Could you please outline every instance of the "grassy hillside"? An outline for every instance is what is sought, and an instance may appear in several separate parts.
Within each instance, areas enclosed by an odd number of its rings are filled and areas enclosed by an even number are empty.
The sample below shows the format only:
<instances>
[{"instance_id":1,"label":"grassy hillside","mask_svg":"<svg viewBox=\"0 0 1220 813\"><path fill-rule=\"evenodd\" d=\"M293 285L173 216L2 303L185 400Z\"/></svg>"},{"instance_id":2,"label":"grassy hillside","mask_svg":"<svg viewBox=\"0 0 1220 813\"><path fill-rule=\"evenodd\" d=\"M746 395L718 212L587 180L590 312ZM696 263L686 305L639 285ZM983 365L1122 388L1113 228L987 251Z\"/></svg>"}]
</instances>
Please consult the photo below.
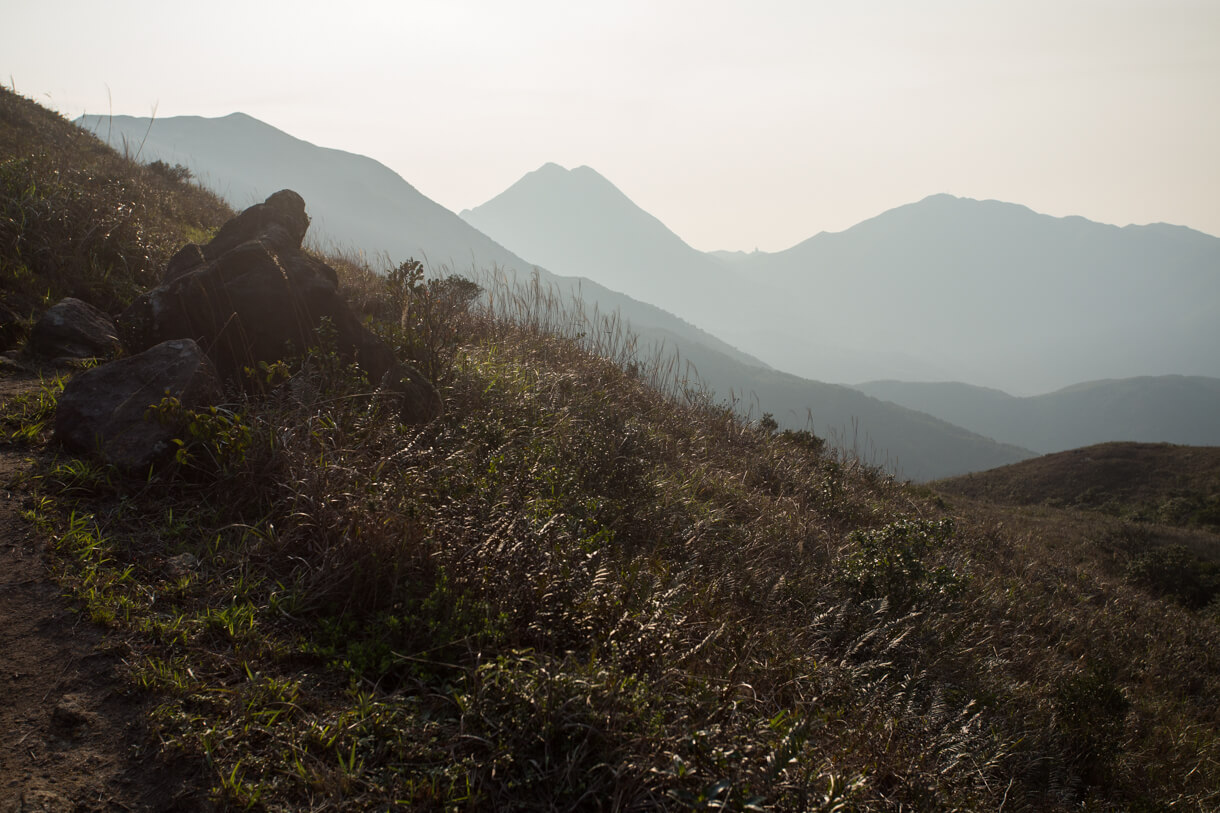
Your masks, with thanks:
<instances>
[{"instance_id":1,"label":"grassy hillside","mask_svg":"<svg viewBox=\"0 0 1220 813\"><path fill-rule=\"evenodd\" d=\"M5 440L33 459L20 483L55 577L75 596L83 616L109 629L133 687L155 701L146 725L148 759L176 755L197 766L201 784L226 807L276 810L353 809L1207 810L1220 803L1220 613L1157 594L1123 576L1142 543L1120 519L1000 506L901 487L875 468L826 452L817 437L744 424L726 407L649 369L625 368L545 329L529 290L502 308L456 308L444 282L393 287L361 267L339 263L347 292L403 354L430 370L446 397L446 415L423 428L406 428L324 344L280 367L281 386L197 417L178 464L135 482L92 460L69 457L48 443L45 431L60 380L3 404ZM9 139L3 166L54 149L61 177L91 153L33 132ZM48 118L30 102L5 94L4 129L20 116ZM71 227L88 234L99 214L89 209ZM181 200L212 200L175 181ZM128 165L126 190L145 172Z\"/></svg>"},{"instance_id":2,"label":"grassy hillside","mask_svg":"<svg viewBox=\"0 0 1220 813\"><path fill-rule=\"evenodd\" d=\"M939 491L1020 505L1042 505L1093 510L1135 520L1220 531L1220 448L1140 443L1108 443L1042 456L1004 467L936 482Z\"/></svg>"},{"instance_id":3,"label":"grassy hillside","mask_svg":"<svg viewBox=\"0 0 1220 813\"><path fill-rule=\"evenodd\" d=\"M1044 456L988 471L945 480L932 484L940 492L1013 505L1044 506L1100 513L1126 520L1118 534L1125 578L1152 593L1198 609L1220 599L1220 448L1130 443L1108 443Z\"/></svg>"},{"instance_id":4,"label":"grassy hillside","mask_svg":"<svg viewBox=\"0 0 1220 813\"><path fill-rule=\"evenodd\" d=\"M233 214L219 198L182 183L183 169L161 163L143 167L132 163L80 128L70 126L57 115L5 89L0 95L0 282L3 286L5 312L0 316L8 327L8 346L13 344L32 315L65 296L76 296L109 311L119 309L140 291L158 281L160 268L183 243L198 239Z\"/></svg>"}]
</instances>

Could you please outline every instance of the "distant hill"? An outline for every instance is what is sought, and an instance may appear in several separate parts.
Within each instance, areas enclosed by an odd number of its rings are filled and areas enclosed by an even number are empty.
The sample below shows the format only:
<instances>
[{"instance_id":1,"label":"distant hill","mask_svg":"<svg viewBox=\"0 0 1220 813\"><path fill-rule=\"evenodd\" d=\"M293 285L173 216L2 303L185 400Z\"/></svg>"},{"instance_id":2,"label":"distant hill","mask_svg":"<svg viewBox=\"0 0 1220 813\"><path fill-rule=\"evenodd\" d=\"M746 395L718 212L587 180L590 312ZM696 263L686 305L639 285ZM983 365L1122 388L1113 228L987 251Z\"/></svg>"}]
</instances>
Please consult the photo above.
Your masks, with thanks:
<instances>
[{"instance_id":1,"label":"distant hill","mask_svg":"<svg viewBox=\"0 0 1220 813\"><path fill-rule=\"evenodd\" d=\"M997 443L913 411L884 403L849 389L769 371L761 361L668 312L580 276L579 269L541 267L505 247L428 198L387 167L367 157L313 145L241 113L220 118L182 117L173 118L85 117L79 123L150 161L157 159L186 166L203 182L239 208L285 186L303 194L322 247L337 246L395 260L427 256L432 263L452 263L457 272L496 267L523 276L537 270L544 285L551 285L564 296L575 295L604 314L617 311L641 339L643 346L677 352L723 400L737 394L742 410L773 413L784 428L807 428L851 447L854 442L866 457L894 464L904 477L924 479L999 465L1027 457L1031 452ZM644 217L635 219L635 229L682 253ZM597 187L597 173L577 173L577 181ZM705 263L714 263L722 277L728 273L719 262L686 248Z\"/></svg>"},{"instance_id":2,"label":"distant hill","mask_svg":"<svg viewBox=\"0 0 1220 813\"><path fill-rule=\"evenodd\" d=\"M1087 382L1039 396L1015 397L1001 391L954 382L942 383L878 381L857 385L857 389L874 397L919 410L982 435L1044 453L1061 451L1111 441L1159 442L1220 447L1220 379L1173 375Z\"/></svg>"},{"instance_id":3,"label":"distant hill","mask_svg":"<svg viewBox=\"0 0 1220 813\"><path fill-rule=\"evenodd\" d=\"M1107 443L1038 457L992 470L939 481L933 485L943 492L1013 504L1084 508L1127 517L1187 526L1200 526L1220 530L1220 448L1136 443Z\"/></svg>"},{"instance_id":4,"label":"distant hill","mask_svg":"<svg viewBox=\"0 0 1220 813\"><path fill-rule=\"evenodd\" d=\"M839 233L823 233L779 254L717 254L716 259L764 285L785 290L788 295L752 339L737 333L721 335L778 367L827 380L959 380L1024 394L1044 392L1083 381L1169 374L1220 377L1220 239L1190 229L1162 224L1118 228L1077 217L1054 218L1015 204L938 195L892 210ZM869 356L898 349L922 365L942 368L935 376L913 366L911 374L894 374L896 363L865 364ZM858 354L845 366L834 355L808 351L823 346L853 348Z\"/></svg>"}]
</instances>

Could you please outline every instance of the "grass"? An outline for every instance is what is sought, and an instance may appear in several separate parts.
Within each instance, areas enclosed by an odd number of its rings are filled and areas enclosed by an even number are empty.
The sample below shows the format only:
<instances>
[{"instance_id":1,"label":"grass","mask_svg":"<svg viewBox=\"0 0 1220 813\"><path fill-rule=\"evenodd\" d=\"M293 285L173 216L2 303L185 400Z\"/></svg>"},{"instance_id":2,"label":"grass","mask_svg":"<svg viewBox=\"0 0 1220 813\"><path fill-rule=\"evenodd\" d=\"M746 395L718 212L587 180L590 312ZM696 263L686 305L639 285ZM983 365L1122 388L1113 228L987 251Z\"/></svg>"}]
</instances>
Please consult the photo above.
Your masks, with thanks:
<instances>
[{"instance_id":1,"label":"grass","mask_svg":"<svg viewBox=\"0 0 1220 813\"><path fill-rule=\"evenodd\" d=\"M58 456L42 431L56 388L5 409L8 435L41 456L29 478L31 520L51 544L52 564L85 613L124 639L133 686L157 698L147 734L160 749L197 759L221 805L249 810L416 809L1208 810L1220 803L1219 618L1214 604L1193 607L1141 584L1128 573L1143 551L1132 522L1043 507L1018 508L910 487L809 437L743 421L705 390L676 357L639 358L627 327L528 281L483 276L479 296L462 280L422 277L406 262L386 278L353 261L334 258L348 296L400 353L429 371L446 398L445 416L424 427L409 427L324 345L270 369L267 393L197 413L178 460L145 480L129 480L100 463Z\"/></svg>"},{"instance_id":2,"label":"grass","mask_svg":"<svg viewBox=\"0 0 1220 813\"><path fill-rule=\"evenodd\" d=\"M60 116L7 89L0 89L0 278L7 313L6 348L17 345L31 317L66 295L83 299L110 313L121 309L140 291L158 282L160 269L183 243L204 238L233 213L219 199L190 184L183 173L165 165L143 166L119 155L90 133L67 124Z\"/></svg>"}]
</instances>

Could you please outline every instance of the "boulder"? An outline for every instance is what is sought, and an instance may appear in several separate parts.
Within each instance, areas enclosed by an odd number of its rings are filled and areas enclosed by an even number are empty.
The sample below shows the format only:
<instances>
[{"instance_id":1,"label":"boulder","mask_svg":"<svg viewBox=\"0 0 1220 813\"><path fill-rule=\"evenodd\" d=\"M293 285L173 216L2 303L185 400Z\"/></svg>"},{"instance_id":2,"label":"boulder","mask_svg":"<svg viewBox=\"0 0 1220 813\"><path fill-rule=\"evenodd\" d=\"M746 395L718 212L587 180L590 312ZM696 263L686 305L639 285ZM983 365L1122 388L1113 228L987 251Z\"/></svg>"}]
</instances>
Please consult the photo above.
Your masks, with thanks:
<instances>
[{"instance_id":1,"label":"boulder","mask_svg":"<svg viewBox=\"0 0 1220 813\"><path fill-rule=\"evenodd\" d=\"M161 343L143 352L77 374L69 380L59 398L54 421L54 438L71 451L97 454L125 471L140 473L165 460L174 451L173 438L182 436L183 426L168 425L148 414L149 407L158 404L168 395L178 398L184 407L197 408L219 403L223 395L214 366L196 342L190 339L177 339Z\"/></svg>"},{"instance_id":2,"label":"boulder","mask_svg":"<svg viewBox=\"0 0 1220 813\"><path fill-rule=\"evenodd\" d=\"M257 241L273 254L289 254L298 253L309 223L303 198L293 190L282 190L268 197L265 202L250 207L224 224L212 240L205 246L187 244L171 258L163 274L162 281L167 283L247 242Z\"/></svg>"},{"instance_id":3,"label":"boulder","mask_svg":"<svg viewBox=\"0 0 1220 813\"><path fill-rule=\"evenodd\" d=\"M256 368L259 361L273 362L318 344L318 329L325 318L333 327L337 350L346 358L359 364L375 385L398 395L402 420L411 423L424 423L441 413L441 401L433 385L415 370L399 362L390 348L366 329L338 291L338 275L329 265L301 251L300 246L309 222L303 199L291 190L282 190L226 223L208 245L184 247L168 264L162 285L137 299L119 318L120 333L129 351L137 352L167 339L192 338L205 348L223 380L247 386L246 368Z\"/></svg>"},{"instance_id":4,"label":"boulder","mask_svg":"<svg viewBox=\"0 0 1220 813\"><path fill-rule=\"evenodd\" d=\"M49 359L62 358L72 358L113 357L120 348L115 322L106 313L79 299L69 297L62 300L43 313L32 329L27 346L27 351L34 355Z\"/></svg>"}]
</instances>

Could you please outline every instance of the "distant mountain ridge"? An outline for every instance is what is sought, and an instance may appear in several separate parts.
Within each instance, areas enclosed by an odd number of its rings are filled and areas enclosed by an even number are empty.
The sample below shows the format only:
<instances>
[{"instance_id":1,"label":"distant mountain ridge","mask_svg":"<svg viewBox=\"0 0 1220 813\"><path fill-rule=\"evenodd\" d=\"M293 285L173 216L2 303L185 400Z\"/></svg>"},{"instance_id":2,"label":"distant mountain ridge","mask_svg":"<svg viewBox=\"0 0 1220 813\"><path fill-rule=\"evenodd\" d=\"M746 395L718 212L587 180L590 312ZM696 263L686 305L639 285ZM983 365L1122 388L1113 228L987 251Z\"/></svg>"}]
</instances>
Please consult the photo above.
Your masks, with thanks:
<instances>
[{"instance_id":1,"label":"distant mountain ridge","mask_svg":"<svg viewBox=\"0 0 1220 813\"><path fill-rule=\"evenodd\" d=\"M646 339L652 328L663 330L668 339L703 344L739 362L762 365L761 361L647 303L630 298L587 279L555 275L503 247L427 197L383 164L361 155L313 145L247 115L238 112L221 118L186 116L152 120L127 116L83 116L76 123L116 143L139 149L142 161L162 160L187 166L199 180L239 209L282 188L292 188L307 200L312 235L321 235L321 247L363 253L376 265L379 256L393 263L413 257L458 273L498 269L523 277L538 269L544 281L568 293L579 291L585 300L607 312L618 310Z\"/></svg>"},{"instance_id":2,"label":"distant mountain ridge","mask_svg":"<svg viewBox=\"0 0 1220 813\"><path fill-rule=\"evenodd\" d=\"M856 386L862 392L930 415L994 439L1047 454L1112 441L1157 442L1202 446L1220 446L1220 378L1162 376L1086 382L1043 395L1019 398L1000 391L958 383L870 382Z\"/></svg>"},{"instance_id":3,"label":"distant mountain ridge","mask_svg":"<svg viewBox=\"0 0 1220 813\"><path fill-rule=\"evenodd\" d=\"M840 233L823 233L777 254L721 255L720 259L768 284L791 291L789 302L817 302L823 305L807 331L787 331L787 341L750 341L739 335L725 336L779 367L837 380L850 371L817 367L824 359L793 351L800 343L837 342L850 335L861 353L900 347L909 354L944 366L940 380L957 380L1024 393L1044 392L1086 380L1172 374L1220 377L1220 252L1220 239L1182 227L1163 225L1116 227L1076 217L1054 218L1015 204L936 195L889 211ZM928 374L869 375L857 367L855 380L880 379L929 380ZM774 316L784 326L796 324L801 314L791 308Z\"/></svg>"},{"instance_id":4,"label":"distant mountain ridge","mask_svg":"<svg viewBox=\"0 0 1220 813\"><path fill-rule=\"evenodd\" d=\"M564 269L658 302L774 366L816 380L960 380L1022 393L1045 392L1085 380L1170 374L1220 376L1220 280L1220 239L1178 225L1110 226L1078 217L1055 218L1016 204L935 195L888 211L838 233L822 232L783 252L697 252L589 167L566 170L551 163L527 175L496 198L462 215L507 247L563 264Z\"/></svg>"},{"instance_id":5,"label":"distant mountain ridge","mask_svg":"<svg viewBox=\"0 0 1220 813\"><path fill-rule=\"evenodd\" d=\"M723 400L734 393L755 416L771 411L785 428L808 428L850 446L855 442L865 456L898 469L905 478L924 479L997 466L1028 457L1032 452L996 442L914 411L882 402L846 387L817 382L767 369L763 362L666 311L579 276L575 269L538 267L427 198L386 166L366 157L315 146L240 113L217 119L182 117L151 120L121 116L82 118L79 123L114 143L140 150L141 161L158 159L187 166L203 182L239 208L286 186L304 195L315 233L326 235L320 245L335 245L396 261L412 256L452 265L459 274L495 267L524 276L537 270L544 285L554 285L563 296L576 295L605 314L618 310L643 344L676 351ZM637 216L637 227L646 233L651 229L662 243L674 244L657 231L662 225ZM720 262L687 248L702 263L713 263L718 275L731 273ZM577 181L599 183L589 172L576 174ZM577 276L557 276L552 270Z\"/></svg>"}]
</instances>

